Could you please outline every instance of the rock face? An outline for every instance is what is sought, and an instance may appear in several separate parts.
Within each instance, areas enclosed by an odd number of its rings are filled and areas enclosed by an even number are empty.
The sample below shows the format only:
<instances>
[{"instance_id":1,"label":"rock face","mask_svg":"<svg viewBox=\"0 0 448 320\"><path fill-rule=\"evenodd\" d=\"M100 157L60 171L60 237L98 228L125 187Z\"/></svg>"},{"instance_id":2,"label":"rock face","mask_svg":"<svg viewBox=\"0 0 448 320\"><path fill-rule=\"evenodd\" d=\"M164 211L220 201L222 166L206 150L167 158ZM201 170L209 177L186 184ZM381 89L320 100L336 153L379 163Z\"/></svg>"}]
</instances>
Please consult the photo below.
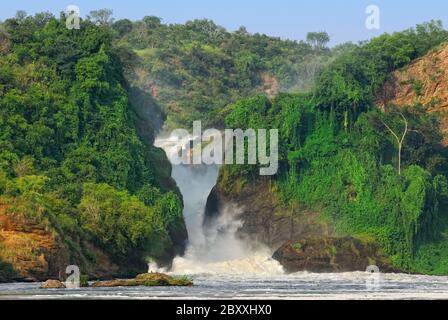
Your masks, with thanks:
<instances>
[{"instance_id":1,"label":"rock face","mask_svg":"<svg viewBox=\"0 0 448 320\"><path fill-rule=\"evenodd\" d=\"M23 281L44 281L48 279L56 279L65 278L65 271L67 266L72 264L69 251L57 234L46 228L48 227L25 218L12 216L5 213L6 207L0 205L0 282ZM85 247L95 256L95 263L84 263L84 265L79 265L83 273L88 275L93 278L105 278L115 276L119 276L123 271L116 265L111 260L106 254L90 243L84 243Z\"/></svg>"},{"instance_id":2,"label":"rock face","mask_svg":"<svg viewBox=\"0 0 448 320\"><path fill-rule=\"evenodd\" d=\"M286 272L292 273L304 271L320 273L333 272L341 272L366 271L368 266L375 265L379 267L381 271L393 271L387 264L374 244L363 242L357 239L348 237L342 238L311 238L298 241L289 241L274 253L273 258L281 263Z\"/></svg>"},{"instance_id":3,"label":"rock face","mask_svg":"<svg viewBox=\"0 0 448 320\"><path fill-rule=\"evenodd\" d=\"M165 274L159 273L148 273L139 275L134 279L120 279L108 281L103 281L95 282L92 287L124 287L147 286L192 286L193 282L186 278L177 278L169 276Z\"/></svg>"},{"instance_id":4,"label":"rock face","mask_svg":"<svg viewBox=\"0 0 448 320\"><path fill-rule=\"evenodd\" d=\"M236 219L240 220L242 225L238 232L238 236L245 240L261 243L267 246L274 252L273 258L281 263L286 272L292 273L301 271L305 271L321 273L326 272L338 272L365 271L368 266L375 265L385 272L396 271L391 268L374 243L349 237L334 237L332 228L320 219L319 213L309 212L298 207L294 208L285 208L282 204L281 200L276 198L276 193L271 187L268 180L258 179L254 182L241 187L231 183L221 176L218 184L213 190L208 199L204 224L211 225L226 210L226 206L230 203L234 204L238 209L233 211ZM227 186L225 190L223 185Z\"/></svg>"},{"instance_id":5,"label":"rock face","mask_svg":"<svg viewBox=\"0 0 448 320\"><path fill-rule=\"evenodd\" d=\"M398 106L411 105L418 103L427 106L429 112L442 112L441 130L448 134L448 45L445 45L433 51L404 68L393 73L383 87L378 93L376 99L379 106L383 108L390 103ZM448 145L448 135L445 141L445 145Z\"/></svg>"},{"instance_id":6,"label":"rock face","mask_svg":"<svg viewBox=\"0 0 448 320\"><path fill-rule=\"evenodd\" d=\"M69 253L60 240L43 226L24 219L14 218L0 213L0 259L4 264L8 264L14 271L16 280L41 281L51 278L59 278L60 270L65 271L66 266L70 265ZM3 279L5 281L14 279Z\"/></svg>"},{"instance_id":7,"label":"rock face","mask_svg":"<svg viewBox=\"0 0 448 320\"><path fill-rule=\"evenodd\" d=\"M66 288L64 284L61 282L57 280L47 280L46 282L42 283L40 288L43 289L57 289Z\"/></svg>"},{"instance_id":8,"label":"rock face","mask_svg":"<svg viewBox=\"0 0 448 320\"><path fill-rule=\"evenodd\" d=\"M302 211L298 208L285 208L270 189L269 181L259 178L256 183L252 183L239 190L234 190L238 187L233 187L231 192L224 190L219 184L212 191L207 202L204 225L212 225L215 220L226 208L229 203L234 204L237 209L232 209L232 214L234 214L234 218L242 222L242 226L238 231L238 236L243 239L265 245L273 250L277 249L287 241L293 239L310 237L315 236L328 236L331 231L329 227L323 223L319 222L318 214L313 212Z\"/></svg>"}]
</instances>

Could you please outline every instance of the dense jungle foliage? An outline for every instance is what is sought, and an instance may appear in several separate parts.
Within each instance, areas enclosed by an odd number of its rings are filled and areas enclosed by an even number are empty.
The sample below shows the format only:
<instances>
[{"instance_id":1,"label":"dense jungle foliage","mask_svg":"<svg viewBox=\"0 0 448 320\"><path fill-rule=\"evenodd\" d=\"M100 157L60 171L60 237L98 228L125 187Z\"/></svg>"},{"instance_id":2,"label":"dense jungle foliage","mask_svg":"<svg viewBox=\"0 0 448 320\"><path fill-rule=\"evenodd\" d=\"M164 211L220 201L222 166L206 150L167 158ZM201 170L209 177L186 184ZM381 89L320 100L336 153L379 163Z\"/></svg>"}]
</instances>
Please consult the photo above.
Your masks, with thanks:
<instances>
[{"instance_id":1,"label":"dense jungle foliage","mask_svg":"<svg viewBox=\"0 0 448 320\"><path fill-rule=\"evenodd\" d=\"M234 32L230 32L208 20L196 20L181 24L165 25L158 17L148 16L139 21L120 20L115 22L105 19L115 32L116 43L133 69L130 76L141 87L147 86L167 115L166 127L190 127L194 120L202 120L205 126L222 126L222 109L241 98L258 93L263 93L272 96L281 91L305 91L310 89L316 75L336 56L352 47L349 43L330 50L327 45L330 39L325 32L310 32L306 41L290 41L259 34L251 34L243 27Z\"/></svg>"},{"instance_id":2,"label":"dense jungle foliage","mask_svg":"<svg viewBox=\"0 0 448 320\"><path fill-rule=\"evenodd\" d=\"M439 115L427 113L425 107L420 105L399 108L391 105L383 112L376 107L373 100L390 72L407 64L448 39L448 33L439 22L431 22L403 32L383 35L340 56L320 73L311 92L304 94L281 94L272 100L262 96L245 99L232 105L225 122L229 128L266 128L279 129L280 170L273 180L273 187L290 207L323 212L323 218L331 224L338 235L350 235L378 242L396 268L404 271L434 274L448 274L448 192L447 185L448 163L448 151L441 145L442 137L439 127ZM258 169L251 166L225 167L221 175L221 180L242 183L254 183L258 176ZM402 145L399 163L399 144L389 128L401 139L407 124L408 130Z\"/></svg>"},{"instance_id":3,"label":"dense jungle foliage","mask_svg":"<svg viewBox=\"0 0 448 320\"><path fill-rule=\"evenodd\" d=\"M0 25L0 198L10 215L20 215L44 224L58 235L70 250L73 262L96 262L84 243L93 243L110 255L117 264L132 264L128 257L135 257L138 264L148 257L161 258L173 247L172 234L185 231L182 213L182 202L175 189L169 190L163 187L170 184L162 179L169 179L169 165L162 152L152 147L152 142L141 138L136 131L136 116L130 105L127 84L123 76L122 64L112 45L113 33L110 28L97 25L90 21L82 21L80 30L66 28L64 16L57 18L45 13L29 16L19 13L16 18L9 19Z\"/></svg>"},{"instance_id":4,"label":"dense jungle foliage","mask_svg":"<svg viewBox=\"0 0 448 320\"><path fill-rule=\"evenodd\" d=\"M337 234L376 240L396 267L406 271L448 275L447 150L440 145L439 115L427 113L424 106L388 107L384 113L375 107L375 98L391 71L402 67L448 40L448 32L436 21L403 32L387 34L358 45L346 44L329 50L327 33L310 33L305 42L290 41L247 32L243 27L235 32L229 32L207 20L195 20L182 25L165 25L157 17L145 17L141 21L113 20L108 10L91 13L78 30L66 29L64 16L56 17L45 13L28 16L22 12L0 24L0 204L6 204L8 214L23 216L44 224L61 238L70 250L74 262L87 264L95 259L84 243L94 243L121 264L129 263L130 258L162 258L170 249L177 234L185 231L181 199L169 178L170 167L162 151L152 147L154 126L147 123L159 107L167 114L167 127L190 126L192 121L200 119L207 125L227 126L231 128L274 128L280 131L280 170L272 180L273 189L288 206L322 212L322 217L333 225ZM220 177L226 181L248 183L259 179L258 168L251 166L231 166L223 169ZM398 135L404 132L407 123L409 130L400 148L387 126ZM141 106L152 106L148 115Z\"/></svg>"}]
</instances>

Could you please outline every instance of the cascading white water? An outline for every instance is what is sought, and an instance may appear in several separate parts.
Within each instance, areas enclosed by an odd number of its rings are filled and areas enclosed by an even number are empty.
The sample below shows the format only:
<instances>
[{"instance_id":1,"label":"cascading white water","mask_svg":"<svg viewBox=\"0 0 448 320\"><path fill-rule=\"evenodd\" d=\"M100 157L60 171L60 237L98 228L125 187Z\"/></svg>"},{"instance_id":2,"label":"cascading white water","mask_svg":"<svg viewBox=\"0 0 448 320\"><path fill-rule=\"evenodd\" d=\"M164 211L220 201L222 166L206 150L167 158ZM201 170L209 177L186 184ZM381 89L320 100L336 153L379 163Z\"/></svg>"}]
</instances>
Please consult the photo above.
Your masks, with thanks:
<instances>
[{"instance_id":1,"label":"cascading white water","mask_svg":"<svg viewBox=\"0 0 448 320\"><path fill-rule=\"evenodd\" d=\"M175 258L171 272L182 274L235 274L268 275L283 274L283 270L279 263L271 259L271 253L266 249L259 249L255 251L247 244L235 236L242 223L235 219L238 208L230 204L226 207L215 222L205 230L203 225L205 209L208 196L215 185L219 174L219 165L173 165L172 177L176 182L183 196L184 204L184 215L189 237L189 242L185 256ZM191 141L198 138L191 136L179 140L175 138L160 136L155 140L155 145L165 150L168 158L172 158L179 151L179 147L189 146Z\"/></svg>"}]
</instances>

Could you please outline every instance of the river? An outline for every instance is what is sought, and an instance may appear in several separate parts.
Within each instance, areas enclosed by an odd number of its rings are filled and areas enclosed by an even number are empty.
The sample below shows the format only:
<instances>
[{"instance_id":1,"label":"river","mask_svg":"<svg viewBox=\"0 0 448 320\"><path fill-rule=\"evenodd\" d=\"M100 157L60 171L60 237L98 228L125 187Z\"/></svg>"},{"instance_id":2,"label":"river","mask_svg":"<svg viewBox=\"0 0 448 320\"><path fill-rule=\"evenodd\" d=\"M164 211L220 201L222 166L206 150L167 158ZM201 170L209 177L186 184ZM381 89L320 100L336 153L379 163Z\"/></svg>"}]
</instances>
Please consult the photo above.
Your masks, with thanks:
<instances>
[{"instance_id":1,"label":"river","mask_svg":"<svg viewBox=\"0 0 448 320\"><path fill-rule=\"evenodd\" d=\"M448 299L448 277L411 276L400 274L386 274L382 275L378 290L366 290L366 273L360 272L358 273L328 274L314 274L302 273L291 275L258 275L227 275L223 274L215 275L192 275L195 285L191 287L168 287L164 288L152 287L120 288L90 288L70 290L47 290L39 289L39 283L0 284L0 299L187 299L286 299L336 299L340 300L355 299L363 300L368 299Z\"/></svg>"}]
</instances>

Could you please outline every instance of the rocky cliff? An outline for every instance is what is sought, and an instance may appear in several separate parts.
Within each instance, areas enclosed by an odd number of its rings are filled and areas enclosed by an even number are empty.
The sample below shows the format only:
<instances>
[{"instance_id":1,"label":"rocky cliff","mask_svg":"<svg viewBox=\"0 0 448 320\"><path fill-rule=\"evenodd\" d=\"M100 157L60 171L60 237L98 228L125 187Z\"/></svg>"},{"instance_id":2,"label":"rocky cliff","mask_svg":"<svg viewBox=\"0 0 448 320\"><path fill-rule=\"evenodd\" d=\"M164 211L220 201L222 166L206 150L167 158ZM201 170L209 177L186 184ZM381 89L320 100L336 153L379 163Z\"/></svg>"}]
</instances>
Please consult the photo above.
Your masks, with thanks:
<instances>
[{"instance_id":1,"label":"rocky cliff","mask_svg":"<svg viewBox=\"0 0 448 320\"><path fill-rule=\"evenodd\" d=\"M65 267L70 265L69 253L58 237L46 230L44 226L35 223L31 221L24 221L24 219L14 219L4 214L0 214L0 258L3 262L11 265L14 271L14 278L29 280L34 280L47 279L51 277L59 278L59 273L64 271Z\"/></svg>"},{"instance_id":2,"label":"rocky cliff","mask_svg":"<svg viewBox=\"0 0 448 320\"><path fill-rule=\"evenodd\" d=\"M334 272L365 271L369 265L378 265L382 271L391 271L387 261L375 244L368 240L362 240L351 237L335 237L331 226L321 219L320 214L316 212L311 212L299 207L285 207L272 186L269 179L258 178L255 182L249 183L242 186L237 184L224 185L221 174L218 185L213 189L208 199L204 224L211 226L216 218L231 204L233 209L234 218L243 222L236 235L243 240L265 245L274 252L273 258L279 261L287 272L307 271L312 272Z\"/></svg>"},{"instance_id":3,"label":"rocky cliff","mask_svg":"<svg viewBox=\"0 0 448 320\"><path fill-rule=\"evenodd\" d=\"M393 104L399 106L421 104L428 107L428 112L440 112L442 117L441 124L443 132L448 133L448 45L445 44L400 70L393 72L381 90L377 93L377 103L382 109L389 104ZM448 145L448 137L446 137L445 144Z\"/></svg>"},{"instance_id":4,"label":"rocky cliff","mask_svg":"<svg viewBox=\"0 0 448 320\"><path fill-rule=\"evenodd\" d=\"M348 271L363 270L371 263L375 263L390 271L387 261L373 244L350 237L338 237L333 233L332 228L321 219L318 212L310 212L299 207L285 207L268 180L257 178L252 182L242 185L235 179L226 180L225 174L221 174L218 184L211 193L207 206L207 217L205 223L211 223L229 202L241 209L235 213L242 222L242 226L239 231L240 238L248 238L266 245L276 252L274 256L288 271ZM448 45L443 45L405 67L392 73L376 97L376 104L384 110L390 103L399 106L421 104L427 107L428 112L441 114L441 130L448 134ZM448 146L448 136L444 142Z\"/></svg>"},{"instance_id":5,"label":"rocky cliff","mask_svg":"<svg viewBox=\"0 0 448 320\"><path fill-rule=\"evenodd\" d=\"M205 224L212 224L213 221L228 204L233 204L237 209L234 213L236 219L242 221L242 225L238 232L239 237L245 239L266 245L273 250L277 249L284 243L292 239L311 237L331 234L330 228L324 223L318 220L318 214L314 212L302 211L297 208L285 208L275 194L271 189L269 179L259 179L254 183L247 184L243 187L225 188L222 184L218 184L212 191L208 199L206 209Z\"/></svg>"},{"instance_id":6,"label":"rocky cliff","mask_svg":"<svg viewBox=\"0 0 448 320\"><path fill-rule=\"evenodd\" d=\"M37 223L33 220L7 213L5 206L0 206L0 282L10 281L14 280L21 281L43 281L49 279L65 279L65 268L73 263L73 256L67 246L55 230L50 230L44 223ZM127 271L122 269L115 265L107 255L90 243L83 243L85 250L88 250L91 256L89 261L84 258L79 267L81 268L83 273L88 275L92 278L107 278L119 275L126 275Z\"/></svg>"},{"instance_id":7,"label":"rocky cliff","mask_svg":"<svg viewBox=\"0 0 448 320\"><path fill-rule=\"evenodd\" d=\"M343 272L364 271L369 266L375 265L379 267L382 272L389 271L394 271L388 265L387 260L381 254L376 245L370 242L350 237L330 238L332 237L321 237L319 238L310 238L299 241L290 241L286 243L274 253L273 258L279 261L282 265L285 271L292 273L301 271L326 272Z\"/></svg>"}]
</instances>

